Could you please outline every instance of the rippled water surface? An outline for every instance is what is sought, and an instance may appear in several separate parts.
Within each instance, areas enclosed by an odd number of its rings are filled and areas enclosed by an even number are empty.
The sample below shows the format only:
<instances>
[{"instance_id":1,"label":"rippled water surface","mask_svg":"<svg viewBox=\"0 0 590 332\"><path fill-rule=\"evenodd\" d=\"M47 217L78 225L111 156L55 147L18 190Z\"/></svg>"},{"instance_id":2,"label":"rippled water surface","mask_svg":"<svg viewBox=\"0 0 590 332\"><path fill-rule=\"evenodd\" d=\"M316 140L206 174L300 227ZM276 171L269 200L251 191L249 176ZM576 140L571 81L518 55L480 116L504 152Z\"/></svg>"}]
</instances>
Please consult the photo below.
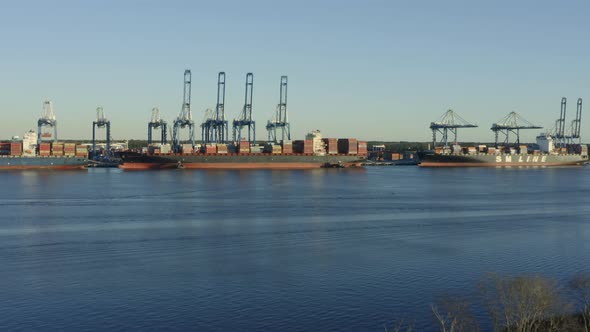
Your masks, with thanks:
<instances>
[{"instance_id":1,"label":"rippled water surface","mask_svg":"<svg viewBox=\"0 0 590 332\"><path fill-rule=\"evenodd\" d=\"M436 296L452 293L471 294L485 272L540 273L563 280L576 272L590 269L590 169L421 169L414 167L387 167L362 170L270 171L198 171L124 172L114 169L67 172L2 172L0 194L0 330L182 330L215 331L248 330L302 331L355 330L383 331L383 325L401 319L414 322L419 330L432 328L430 305Z\"/></svg>"}]
</instances>

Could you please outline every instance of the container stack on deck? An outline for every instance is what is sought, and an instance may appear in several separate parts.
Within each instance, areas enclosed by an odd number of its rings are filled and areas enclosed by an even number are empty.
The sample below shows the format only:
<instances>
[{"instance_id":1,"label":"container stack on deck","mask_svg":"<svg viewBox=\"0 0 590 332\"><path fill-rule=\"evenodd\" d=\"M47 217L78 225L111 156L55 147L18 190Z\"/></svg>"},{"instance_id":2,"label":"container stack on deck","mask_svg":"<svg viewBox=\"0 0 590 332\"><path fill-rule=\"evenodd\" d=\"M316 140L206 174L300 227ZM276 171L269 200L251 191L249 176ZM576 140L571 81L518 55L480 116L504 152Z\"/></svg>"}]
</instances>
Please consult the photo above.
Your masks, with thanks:
<instances>
[{"instance_id":1,"label":"container stack on deck","mask_svg":"<svg viewBox=\"0 0 590 332\"><path fill-rule=\"evenodd\" d=\"M88 150L87 146L83 145L77 145L76 147L76 151L75 155L78 157L88 157Z\"/></svg>"},{"instance_id":2,"label":"container stack on deck","mask_svg":"<svg viewBox=\"0 0 590 332\"><path fill-rule=\"evenodd\" d=\"M293 150L295 153L312 154L313 154L313 141L311 140L297 140L293 141Z\"/></svg>"},{"instance_id":3,"label":"container stack on deck","mask_svg":"<svg viewBox=\"0 0 590 332\"><path fill-rule=\"evenodd\" d=\"M228 154L229 151L228 146L227 144L217 144L216 147L216 153L219 154Z\"/></svg>"},{"instance_id":4,"label":"container stack on deck","mask_svg":"<svg viewBox=\"0 0 590 332\"><path fill-rule=\"evenodd\" d=\"M326 151L327 154L334 155L338 154L338 139L334 138L324 138L323 141L325 145Z\"/></svg>"},{"instance_id":5,"label":"container stack on deck","mask_svg":"<svg viewBox=\"0 0 590 332\"><path fill-rule=\"evenodd\" d=\"M367 156L368 154L367 142L365 141L357 141L357 155L362 156Z\"/></svg>"},{"instance_id":6,"label":"container stack on deck","mask_svg":"<svg viewBox=\"0 0 590 332\"><path fill-rule=\"evenodd\" d=\"M240 141L238 147L239 145L238 152L241 153L250 153L250 143L247 141Z\"/></svg>"},{"instance_id":7,"label":"container stack on deck","mask_svg":"<svg viewBox=\"0 0 590 332\"><path fill-rule=\"evenodd\" d=\"M51 154L51 143L40 143L39 146L39 155L42 156L50 156Z\"/></svg>"},{"instance_id":8,"label":"container stack on deck","mask_svg":"<svg viewBox=\"0 0 590 332\"><path fill-rule=\"evenodd\" d=\"M283 154L292 154L293 152L293 145L292 141L288 140L283 140L281 146L282 144L282 148Z\"/></svg>"},{"instance_id":9,"label":"container stack on deck","mask_svg":"<svg viewBox=\"0 0 590 332\"><path fill-rule=\"evenodd\" d=\"M351 138L347 138L345 139L338 139L338 153L342 154L357 155L358 151L358 143L357 139Z\"/></svg>"},{"instance_id":10,"label":"container stack on deck","mask_svg":"<svg viewBox=\"0 0 590 332\"><path fill-rule=\"evenodd\" d=\"M57 156L63 156L64 154L64 144L62 143L53 143L52 146L52 155Z\"/></svg>"},{"instance_id":11,"label":"container stack on deck","mask_svg":"<svg viewBox=\"0 0 590 332\"><path fill-rule=\"evenodd\" d=\"M10 145L10 155L15 156L19 156L23 154L23 146L22 142L11 142Z\"/></svg>"}]
</instances>

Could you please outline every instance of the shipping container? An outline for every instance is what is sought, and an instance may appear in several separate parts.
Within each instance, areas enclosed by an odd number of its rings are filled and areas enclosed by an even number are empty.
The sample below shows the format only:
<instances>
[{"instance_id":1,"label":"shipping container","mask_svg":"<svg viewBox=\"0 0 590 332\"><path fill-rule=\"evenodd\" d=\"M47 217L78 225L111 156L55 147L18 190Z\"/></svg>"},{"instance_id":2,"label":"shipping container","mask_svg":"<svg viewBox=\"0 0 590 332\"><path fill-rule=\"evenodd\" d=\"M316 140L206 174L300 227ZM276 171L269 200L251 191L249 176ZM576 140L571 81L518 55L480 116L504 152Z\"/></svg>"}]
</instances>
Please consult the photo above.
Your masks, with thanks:
<instances>
[{"instance_id":1,"label":"shipping container","mask_svg":"<svg viewBox=\"0 0 590 332\"><path fill-rule=\"evenodd\" d=\"M181 147L181 152L184 154L191 154L194 152L194 148L192 144L182 144ZM166 148L165 149L163 145L160 147L162 153L169 153L170 151L170 149Z\"/></svg>"},{"instance_id":2,"label":"shipping container","mask_svg":"<svg viewBox=\"0 0 590 332\"><path fill-rule=\"evenodd\" d=\"M216 153L219 154L227 154L228 152L228 148L227 144L217 144L216 147Z\"/></svg>"},{"instance_id":3,"label":"shipping container","mask_svg":"<svg viewBox=\"0 0 590 332\"><path fill-rule=\"evenodd\" d=\"M15 156L19 156L23 154L23 146L22 142L14 142L10 143L10 155Z\"/></svg>"},{"instance_id":4,"label":"shipping container","mask_svg":"<svg viewBox=\"0 0 590 332\"><path fill-rule=\"evenodd\" d=\"M348 138L346 139L338 139L338 153L344 154L355 155L357 154L358 143L357 139L352 138Z\"/></svg>"},{"instance_id":5,"label":"shipping container","mask_svg":"<svg viewBox=\"0 0 590 332\"><path fill-rule=\"evenodd\" d=\"M293 145L291 144L286 144L284 143L282 147L282 150L283 154L292 154L293 152Z\"/></svg>"},{"instance_id":6,"label":"shipping container","mask_svg":"<svg viewBox=\"0 0 590 332\"><path fill-rule=\"evenodd\" d=\"M255 145L250 147L251 153L262 153L262 151L263 147L258 145Z\"/></svg>"},{"instance_id":7,"label":"shipping container","mask_svg":"<svg viewBox=\"0 0 590 332\"><path fill-rule=\"evenodd\" d=\"M338 154L338 139L334 138L324 138L323 141L325 145L327 155L328 154Z\"/></svg>"},{"instance_id":8,"label":"shipping container","mask_svg":"<svg viewBox=\"0 0 590 332\"><path fill-rule=\"evenodd\" d=\"M368 154L367 143L366 141L358 141L357 146L357 154L361 156L365 156Z\"/></svg>"},{"instance_id":9,"label":"shipping container","mask_svg":"<svg viewBox=\"0 0 590 332\"><path fill-rule=\"evenodd\" d=\"M205 145L203 149L204 153L209 154L215 154L217 153L217 149L216 145L208 144L206 145Z\"/></svg>"},{"instance_id":10,"label":"shipping container","mask_svg":"<svg viewBox=\"0 0 590 332\"><path fill-rule=\"evenodd\" d=\"M392 153L391 156L391 158L389 159L394 160L400 160L401 158L401 154L399 153ZM441 150L442 152L442 147Z\"/></svg>"}]
</instances>

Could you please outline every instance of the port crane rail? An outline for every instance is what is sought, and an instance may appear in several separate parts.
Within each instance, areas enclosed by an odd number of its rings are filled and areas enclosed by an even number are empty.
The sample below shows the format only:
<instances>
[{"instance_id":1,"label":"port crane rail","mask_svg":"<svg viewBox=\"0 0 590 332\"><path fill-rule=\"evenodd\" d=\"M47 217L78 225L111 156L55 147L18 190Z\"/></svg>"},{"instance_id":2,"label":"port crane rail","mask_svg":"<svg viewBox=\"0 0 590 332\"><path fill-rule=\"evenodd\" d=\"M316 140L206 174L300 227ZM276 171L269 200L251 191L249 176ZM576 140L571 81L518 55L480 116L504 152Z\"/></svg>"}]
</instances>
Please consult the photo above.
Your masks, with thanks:
<instances>
[{"instance_id":1,"label":"port crane rail","mask_svg":"<svg viewBox=\"0 0 590 332\"><path fill-rule=\"evenodd\" d=\"M498 147L499 138L500 134L504 138L503 143L506 147L510 145L510 133L514 134L516 137L515 145L518 146L520 143L520 129L542 129L542 127L533 124L525 119L515 111L511 112L505 117L496 123L493 124L491 128L495 135L495 146Z\"/></svg>"},{"instance_id":2,"label":"port crane rail","mask_svg":"<svg viewBox=\"0 0 590 332\"><path fill-rule=\"evenodd\" d=\"M281 76L280 87L280 101L276 109L274 117L267 122L266 128L268 132L268 141L278 142L278 137L281 137L281 140L291 140L290 125L288 121L287 108L287 76ZM281 136L277 135L277 131L280 131L280 135Z\"/></svg>"},{"instance_id":3,"label":"port crane rail","mask_svg":"<svg viewBox=\"0 0 590 332\"><path fill-rule=\"evenodd\" d=\"M181 152L180 139L180 129L188 127L189 129L189 140L193 147L193 149L195 145L194 140L194 121L192 120L191 105L191 71L187 69L184 73L184 79L183 102L181 111L178 117L174 120L173 125L173 150L178 153Z\"/></svg>"},{"instance_id":4,"label":"port crane rail","mask_svg":"<svg viewBox=\"0 0 590 332\"><path fill-rule=\"evenodd\" d=\"M103 107L97 107L96 112L97 120L93 121L92 134L92 154L95 160L97 158L96 153L96 128L106 128L106 150L107 156L106 154L107 160L110 156L111 150L111 132L110 121L106 118L104 114Z\"/></svg>"},{"instance_id":5,"label":"port crane rail","mask_svg":"<svg viewBox=\"0 0 590 332\"><path fill-rule=\"evenodd\" d=\"M253 85L253 74L248 72L246 76L245 91L245 99L243 108L241 113L239 117L233 121L233 133L232 137L234 142L245 140L246 137L242 137L242 132L243 128L247 128L247 140L250 144L255 142L256 138L255 121L252 120L252 107Z\"/></svg>"},{"instance_id":6,"label":"port crane rail","mask_svg":"<svg viewBox=\"0 0 590 332\"><path fill-rule=\"evenodd\" d=\"M55 143L58 140L57 135L57 123L55 114L52 105L52 101L46 100L43 104L43 109L41 117L38 120L38 127L37 136L38 134L37 141L40 143L42 140L42 127L47 126L53 128L54 133L53 137Z\"/></svg>"},{"instance_id":7,"label":"port crane rail","mask_svg":"<svg viewBox=\"0 0 590 332\"><path fill-rule=\"evenodd\" d=\"M160 112L159 108L155 107L152 110L151 120L148 123L148 145L152 144L152 129L160 129L161 133L161 137L160 144L167 144L167 122L160 118Z\"/></svg>"},{"instance_id":8,"label":"port crane rail","mask_svg":"<svg viewBox=\"0 0 590 332\"><path fill-rule=\"evenodd\" d=\"M457 132L459 128L474 128L478 126L468 122L462 118L451 109L448 109L442 116L439 121L435 122L431 122L430 128L432 131L433 143L433 147L436 147L437 143L437 132L441 134L441 140L439 141L439 145L444 147L448 147L449 132L453 135L454 139L453 141L457 143Z\"/></svg>"}]
</instances>

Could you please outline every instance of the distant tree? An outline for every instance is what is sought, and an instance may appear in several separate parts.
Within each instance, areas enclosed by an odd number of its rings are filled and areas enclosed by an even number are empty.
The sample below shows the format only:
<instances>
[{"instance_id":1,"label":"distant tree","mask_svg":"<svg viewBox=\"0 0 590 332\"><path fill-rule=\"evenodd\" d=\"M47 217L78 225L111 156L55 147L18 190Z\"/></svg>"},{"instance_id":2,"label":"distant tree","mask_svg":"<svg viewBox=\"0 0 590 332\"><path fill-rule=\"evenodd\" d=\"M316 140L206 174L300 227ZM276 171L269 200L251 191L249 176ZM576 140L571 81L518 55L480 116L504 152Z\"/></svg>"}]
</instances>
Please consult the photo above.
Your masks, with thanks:
<instances>
[{"instance_id":1,"label":"distant tree","mask_svg":"<svg viewBox=\"0 0 590 332\"><path fill-rule=\"evenodd\" d=\"M582 309L581 315L583 320L584 328L586 332L590 332L590 274L586 273L579 273L574 276L569 282L569 288L574 292L574 297Z\"/></svg>"},{"instance_id":2,"label":"distant tree","mask_svg":"<svg viewBox=\"0 0 590 332\"><path fill-rule=\"evenodd\" d=\"M402 319L401 321L395 322L392 327L391 330L386 326L388 325L384 325L384 328L385 332L412 332L413 330L413 325L411 324L405 323Z\"/></svg>"},{"instance_id":3,"label":"distant tree","mask_svg":"<svg viewBox=\"0 0 590 332\"><path fill-rule=\"evenodd\" d=\"M490 274L480 282L479 286L483 301L492 319L495 331L506 331L523 332L544 330L545 331L559 331L564 316L565 305L561 298L555 280L539 276L521 276L513 277L496 274Z\"/></svg>"},{"instance_id":4,"label":"distant tree","mask_svg":"<svg viewBox=\"0 0 590 332\"><path fill-rule=\"evenodd\" d=\"M471 307L468 301L460 296L442 296L437 299L435 304L431 304L431 309L437 324L441 332L452 332L475 331L479 331L479 328L473 314L472 315Z\"/></svg>"}]
</instances>

